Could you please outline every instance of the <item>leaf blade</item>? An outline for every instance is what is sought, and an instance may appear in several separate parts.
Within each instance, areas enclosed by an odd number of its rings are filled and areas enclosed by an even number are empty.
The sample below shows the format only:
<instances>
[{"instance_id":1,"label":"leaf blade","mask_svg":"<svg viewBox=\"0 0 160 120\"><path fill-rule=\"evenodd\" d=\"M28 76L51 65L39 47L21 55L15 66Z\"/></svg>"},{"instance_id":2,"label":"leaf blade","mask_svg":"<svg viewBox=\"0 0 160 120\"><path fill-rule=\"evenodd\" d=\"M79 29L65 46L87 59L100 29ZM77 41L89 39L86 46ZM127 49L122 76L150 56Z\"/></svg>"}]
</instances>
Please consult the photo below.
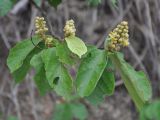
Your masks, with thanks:
<instances>
[{"instance_id":1,"label":"leaf blade","mask_svg":"<svg viewBox=\"0 0 160 120\"><path fill-rule=\"evenodd\" d=\"M72 52L77 55L81 58L81 56L85 54L87 52L87 48L85 44L80 38L73 36L68 36L70 37L66 37L65 39L68 47L71 51Z\"/></svg>"},{"instance_id":2,"label":"leaf blade","mask_svg":"<svg viewBox=\"0 0 160 120\"><path fill-rule=\"evenodd\" d=\"M96 87L93 92L92 92L90 96L87 97L87 101L88 99L93 105L97 105L101 103L106 95L109 96L113 94L114 93L115 85L115 80L113 71L110 71L110 67L114 66L113 65L109 59L107 65L107 66L102 75Z\"/></svg>"},{"instance_id":3,"label":"leaf blade","mask_svg":"<svg viewBox=\"0 0 160 120\"><path fill-rule=\"evenodd\" d=\"M99 79L103 72L106 66L107 62L106 58L106 54L105 51L102 51L97 49L93 49L81 63L77 74L76 81L77 90L78 94L82 97L90 95L92 91L93 91L97 84Z\"/></svg>"},{"instance_id":4,"label":"leaf blade","mask_svg":"<svg viewBox=\"0 0 160 120\"><path fill-rule=\"evenodd\" d=\"M42 61L43 61L46 73L46 76L49 83L52 88L54 87L54 81L56 77L59 77L59 74L60 64L58 60L58 57L56 55L56 49L54 48L48 48L50 49L43 50L42 54L41 55Z\"/></svg>"},{"instance_id":5,"label":"leaf blade","mask_svg":"<svg viewBox=\"0 0 160 120\"><path fill-rule=\"evenodd\" d=\"M10 50L9 55L7 59L7 64L11 72L12 73L18 69L23 65L23 62L27 56L35 47L29 39L26 39L22 41L17 44L11 49ZM36 36L35 36L31 39L33 39L33 41L35 44L36 45L40 42L39 38Z\"/></svg>"},{"instance_id":6,"label":"leaf blade","mask_svg":"<svg viewBox=\"0 0 160 120\"><path fill-rule=\"evenodd\" d=\"M139 109L137 110L141 110L146 103L150 100L152 95L152 91L151 86L148 79L144 73L142 72L138 72L133 69L123 58L121 54L117 53L112 53L114 54L110 54L110 57L120 73L126 87L131 97L136 105L136 107Z\"/></svg>"},{"instance_id":7,"label":"leaf blade","mask_svg":"<svg viewBox=\"0 0 160 120\"><path fill-rule=\"evenodd\" d=\"M36 71L36 75L35 73L34 79L37 87L41 95L45 95L50 89L51 91L51 88L46 78L44 66L43 62L41 58L41 56L42 52L39 53L33 56L30 62L30 63L34 68Z\"/></svg>"}]
</instances>

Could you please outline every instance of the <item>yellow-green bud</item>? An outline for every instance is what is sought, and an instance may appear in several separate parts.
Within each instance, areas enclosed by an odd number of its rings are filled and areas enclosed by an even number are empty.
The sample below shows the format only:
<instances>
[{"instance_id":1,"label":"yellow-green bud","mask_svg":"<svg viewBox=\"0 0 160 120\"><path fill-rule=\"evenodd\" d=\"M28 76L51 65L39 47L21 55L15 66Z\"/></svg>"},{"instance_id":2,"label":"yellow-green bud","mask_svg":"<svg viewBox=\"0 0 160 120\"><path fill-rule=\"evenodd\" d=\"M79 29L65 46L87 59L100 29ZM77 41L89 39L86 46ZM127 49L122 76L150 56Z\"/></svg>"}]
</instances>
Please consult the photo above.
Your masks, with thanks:
<instances>
[{"instance_id":1,"label":"yellow-green bud","mask_svg":"<svg viewBox=\"0 0 160 120\"><path fill-rule=\"evenodd\" d=\"M44 40L47 38L45 38L45 34L48 30L48 28L46 26L46 22L43 17L36 17L35 20L35 27L36 29L35 34L36 34L41 38Z\"/></svg>"},{"instance_id":2,"label":"yellow-green bud","mask_svg":"<svg viewBox=\"0 0 160 120\"><path fill-rule=\"evenodd\" d=\"M113 31L109 33L109 39L108 43L109 43L107 47L107 50L112 51L119 51L121 47L125 47L129 45L129 40L128 27L128 23L127 21L123 21L118 25L117 26Z\"/></svg>"},{"instance_id":3,"label":"yellow-green bud","mask_svg":"<svg viewBox=\"0 0 160 120\"><path fill-rule=\"evenodd\" d=\"M71 20L68 20L66 23L65 28L64 26L64 31L65 37L71 36L75 36L76 29L75 28L74 22L71 18Z\"/></svg>"}]
</instances>

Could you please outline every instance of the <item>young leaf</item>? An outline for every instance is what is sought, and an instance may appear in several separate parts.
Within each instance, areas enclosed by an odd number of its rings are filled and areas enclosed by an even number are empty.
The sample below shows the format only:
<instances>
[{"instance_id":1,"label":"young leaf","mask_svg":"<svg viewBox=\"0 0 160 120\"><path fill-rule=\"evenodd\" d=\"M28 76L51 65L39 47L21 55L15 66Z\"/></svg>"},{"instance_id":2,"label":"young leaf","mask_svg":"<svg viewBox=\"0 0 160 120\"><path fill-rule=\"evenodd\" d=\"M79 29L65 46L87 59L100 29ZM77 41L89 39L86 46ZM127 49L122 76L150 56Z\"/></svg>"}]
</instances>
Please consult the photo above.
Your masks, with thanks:
<instances>
[{"instance_id":1,"label":"young leaf","mask_svg":"<svg viewBox=\"0 0 160 120\"><path fill-rule=\"evenodd\" d=\"M150 104L145 106L140 112L140 120L160 120L160 101L156 101Z\"/></svg>"},{"instance_id":2,"label":"young leaf","mask_svg":"<svg viewBox=\"0 0 160 120\"><path fill-rule=\"evenodd\" d=\"M65 120L63 119L68 120L72 120L73 114L72 116L72 112L70 108L69 104L65 103L63 104L56 104L55 111L53 116L53 120Z\"/></svg>"},{"instance_id":3,"label":"young leaf","mask_svg":"<svg viewBox=\"0 0 160 120\"><path fill-rule=\"evenodd\" d=\"M77 55L81 58L81 56L85 54L87 52L87 48L85 44L80 38L73 36L68 36L70 37L66 37L65 39L67 43L68 48L72 51L70 52L72 52Z\"/></svg>"},{"instance_id":4,"label":"young leaf","mask_svg":"<svg viewBox=\"0 0 160 120\"><path fill-rule=\"evenodd\" d=\"M56 53L59 58L59 61L65 64L69 64L70 65L74 64L74 61L72 57L71 58L71 53L68 48L65 42L63 43L58 43L56 46Z\"/></svg>"},{"instance_id":5,"label":"young leaf","mask_svg":"<svg viewBox=\"0 0 160 120\"><path fill-rule=\"evenodd\" d=\"M91 95L86 98L93 104L96 105L102 102L105 96L105 95L109 96L113 94L114 93L115 85L115 80L113 71L110 70L112 67L113 66L111 61L109 59L107 65L107 66L102 75L95 89L91 94Z\"/></svg>"},{"instance_id":6,"label":"young leaf","mask_svg":"<svg viewBox=\"0 0 160 120\"><path fill-rule=\"evenodd\" d=\"M48 0L48 1L53 7L57 8L57 6L63 1L61 0Z\"/></svg>"},{"instance_id":7,"label":"young leaf","mask_svg":"<svg viewBox=\"0 0 160 120\"><path fill-rule=\"evenodd\" d=\"M79 68L77 75L76 82L77 90L78 94L82 97L87 96L89 96L96 86L106 66L107 62L106 58L106 54L105 51L100 50L96 49L93 49L82 61Z\"/></svg>"},{"instance_id":8,"label":"young leaf","mask_svg":"<svg viewBox=\"0 0 160 120\"><path fill-rule=\"evenodd\" d=\"M16 46L11 49L10 50L9 55L7 59L7 64L11 72L12 73L19 69L23 64L23 63L26 58L35 47L32 43L30 39L27 39L20 42L21 43L16 44ZM40 42L39 38L36 36L35 36L31 39L33 39L33 41L35 44L36 45Z\"/></svg>"},{"instance_id":9,"label":"young leaf","mask_svg":"<svg viewBox=\"0 0 160 120\"><path fill-rule=\"evenodd\" d=\"M35 77L34 75L35 82L38 88L38 90L39 90L41 95L45 95L50 89L51 91L51 88L46 78L44 66L44 64L43 64L41 56L42 52L41 52L36 55L34 55L30 62L31 65L35 68L36 72Z\"/></svg>"},{"instance_id":10,"label":"young leaf","mask_svg":"<svg viewBox=\"0 0 160 120\"><path fill-rule=\"evenodd\" d=\"M45 67L46 75L47 79L49 83L52 88L54 87L54 80L58 77L59 77L60 66L60 62L58 61L58 57L56 55L56 49L54 48L48 48L50 49L43 50L42 55L41 53L41 57Z\"/></svg>"},{"instance_id":11,"label":"young leaf","mask_svg":"<svg viewBox=\"0 0 160 120\"><path fill-rule=\"evenodd\" d=\"M128 91L131 97L136 105L136 108L137 106L138 110L141 110L145 104L146 103L150 100L152 95L152 91L150 83L146 75L142 72L138 72L133 69L132 66L131 66L126 62L125 61L121 55L117 53L114 53L109 55L112 61L120 73L121 76Z\"/></svg>"}]
</instances>

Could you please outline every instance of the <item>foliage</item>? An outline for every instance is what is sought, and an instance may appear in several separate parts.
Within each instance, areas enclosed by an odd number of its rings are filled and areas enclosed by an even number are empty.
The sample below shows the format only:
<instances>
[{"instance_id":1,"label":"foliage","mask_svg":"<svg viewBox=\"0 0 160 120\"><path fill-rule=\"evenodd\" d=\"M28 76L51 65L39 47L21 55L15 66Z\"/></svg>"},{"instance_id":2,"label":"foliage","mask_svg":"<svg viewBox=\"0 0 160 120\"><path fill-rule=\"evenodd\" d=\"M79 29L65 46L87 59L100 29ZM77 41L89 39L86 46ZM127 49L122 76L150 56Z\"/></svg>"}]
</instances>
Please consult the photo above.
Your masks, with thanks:
<instances>
[{"instance_id":1,"label":"foliage","mask_svg":"<svg viewBox=\"0 0 160 120\"><path fill-rule=\"evenodd\" d=\"M12 8L15 2L15 0L1 0L0 5L0 16L3 16L7 14Z\"/></svg>"},{"instance_id":2,"label":"foliage","mask_svg":"<svg viewBox=\"0 0 160 120\"><path fill-rule=\"evenodd\" d=\"M48 1L50 4L51 5L54 7L56 7L63 1L61 0L48 0Z\"/></svg>"},{"instance_id":3,"label":"foliage","mask_svg":"<svg viewBox=\"0 0 160 120\"><path fill-rule=\"evenodd\" d=\"M94 7L95 6L99 5L102 1L103 0L87 0L87 1L89 5ZM110 0L110 1L114 7L116 7L117 1L118 0Z\"/></svg>"},{"instance_id":4,"label":"foliage","mask_svg":"<svg viewBox=\"0 0 160 120\"><path fill-rule=\"evenodd\" d=\"M70 36L65 38L67 45L70 50L81 58L81 56L87 52L87 48L83 42L82 41L82 40L77 37L73 36Z\"/></svg>"},{"instance_id":5,"label":"foliage","mask_svg":"<svg viewBox=\"0 0 160 120\"><path fill-rule=\"evenodd\" d=\"M72 118L76 118L80 120L85 120L87 118L88 114L88 113L85 106L83 104L79 103L60 103L62 104L57 104L56 106L56 110L54 112L53 120L64 120L64 116L65 116L65 120L71 120Z\"/></svg>"},{"instance_id":6,"label":"foliage","mask_svg":"<svg viewBox=\"0 0 160 120\"><path fill-rule=\"evenodd\" d=\"M124 21L119 24L109 35L109 39L111 43L113 49L108 49L110 44L105 42L105 49L99 49L94 46L86 45L80 38L76 37L75 31L76 31L73 19L66 22L64 33L66 35L63 40L55 39L55 36L47 35L46 30L48 30L46 23L43 17L37 17L36 22L37 23L36 30L38 34L32 37L32 43L30 39L26 39L22 41L16 45L11 49L7 60L7 64L16 81L19 82L23 80L28 72L32 66L35 71L34 81L41 94L43 95L49 91L55 91L58 95L62 97L63 102L57 105L54 116L54 120L64 120L64 116L66 120L71 120L72 118L76 118L82 120L86 119L87 115L86 109L84 105L80 103L81 98L85 98L91 103L96 105L102 102L105 96L109 96L114 93L115 83L114 73L116 69L118 70L126 88L137 108L140 111L148 104L152 96L152 91L150 83L147 76L142 71L138 72L134 70L134 68L125 61L122 54L118 52L121 48L129 45L128 22ZM72 75L70 70L74 68L76 76ZM128 42L124 46L119 43L127 41Z\"/></svg>"},{"instance_id":7,"label":"foliage","mask_svg":"<svg viewBox=\"0 0 160 120\"><path fill-rule=\"evenodd\" d=\"M152 93L151 86L147 77L142 71L138 72L133 69L128 63L124 61L123 57L124 56L119 53L113 53L109 55L109 56L115 65L115 66L118 70L119 71L122 78L127 89L129 93L136 105L139 111L140 110L141 110L145 104L147 102L151 99Z\"/></svg>"},{"instance_id":8,"label":"foliage","mask_svg":"<svg viewBox=\"0 0 160 120\"><path fill-rule=\"evenodd\" d=\"M140 113L140 118L138 119L143 120L159 120L160 118L160 101L157 101L153 102L145 106Z\"/></svg>"},{"instance_id":9,"label":"foliage","mask_svg":"<svg viewBox=\"0 0 160 120\"><path fill-rule=\"evenodd\" d=\"M105 96L109 96L113 94L114 93L115 85L115 81L114 74L112 70L113 69L113 65L110 59L109 58L108 63L106 69L104 70L102 75L100 79L97 84L96 88L94 90L87 98L88 101L89 99L89 103L90 101L93 105L97 105L101 103L101 101L102 103Z\"/></svg>"},{"instance_id":10,"label":"foliage","mask_svg":"<svg viewBox=\"0 0 160 120\"><path fill-rule=\"evenodd\" d=\"M9 116L7 120L18 120L18 118L14 116Z\"/></svg>"}]
</instances>

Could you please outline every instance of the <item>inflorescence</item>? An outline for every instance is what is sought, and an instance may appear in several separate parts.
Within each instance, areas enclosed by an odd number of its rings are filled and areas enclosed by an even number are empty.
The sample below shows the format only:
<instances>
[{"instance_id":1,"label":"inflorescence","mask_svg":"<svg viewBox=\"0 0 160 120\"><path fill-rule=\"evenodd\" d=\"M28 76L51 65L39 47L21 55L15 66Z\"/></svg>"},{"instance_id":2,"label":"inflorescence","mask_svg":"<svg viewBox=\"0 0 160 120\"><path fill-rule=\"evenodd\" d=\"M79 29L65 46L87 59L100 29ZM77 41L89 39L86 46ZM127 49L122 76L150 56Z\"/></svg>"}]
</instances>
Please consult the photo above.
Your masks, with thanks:
<instances>
[{"instance_id":1,"label":"inflorescence","mask_svg":"<svg viewBox=\"0 0 160 120\"><path fill-rule=\"evenodd\" d=\"M36 30L35 33L40 37L45 40L46 35L45 37L45 35L48 30L48 28L46 26L46 20L45 22L44 17L36 17L35 22L35 26Z\"/></svg>"},{"instance_id":2,"label":"inflorescence","mask_svg":"<svg viewBox=\"0 0 160 120\"><path fill-rule=\"evenodd\" d=\"M51 36L47 35L46 36L46 32L48 32L48 29L46 25L46 20L45 22L44 17L36 17L35 22L35 27L36 29L35 34L39 36L41 39L45 41L45 45L49 47L51 47L53 44L53 38Z\"/></svg>"},{"instance_id":3,"label":"inflorescence","mask_svg":"<svg viewBox=\"0 0 160 120\"><path fill-rule=\"evenodd\" d=\"M65 25L64 30L65 37L71 36L75 36L76 29L75 28L74 22L71 18L71 20L68 20Z\"/></svg>"},{"instance_id":4,"label":"inflorescence","mask_svg":"<svg viewBox=\"0 0 160 120\"><path fill-rule=\"evenodd\" d=\"M129 41L128 26L128 22L124 21L122 22L118 25L117 26L113 31L109 33L109 38L107 42L107 47L106 45L107 50L114 52L112 51L118 51L123 47L125 47L129 45Z\"/></svg>"}]
</instances>

